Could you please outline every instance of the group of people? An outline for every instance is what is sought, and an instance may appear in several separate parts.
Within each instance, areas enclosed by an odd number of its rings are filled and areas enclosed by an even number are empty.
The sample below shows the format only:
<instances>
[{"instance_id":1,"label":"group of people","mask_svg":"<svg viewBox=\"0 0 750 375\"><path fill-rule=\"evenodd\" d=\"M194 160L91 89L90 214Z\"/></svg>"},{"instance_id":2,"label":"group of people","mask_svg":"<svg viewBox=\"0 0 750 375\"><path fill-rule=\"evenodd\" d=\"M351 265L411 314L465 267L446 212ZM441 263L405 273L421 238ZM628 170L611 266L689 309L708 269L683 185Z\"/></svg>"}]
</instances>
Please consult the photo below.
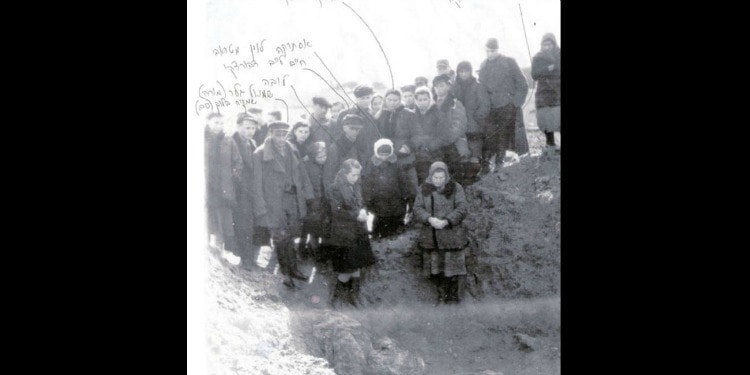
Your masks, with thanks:
<instances>
[{"instance_id":1,"label":"group of people","mask_svg":"<svg viewBox=\"0 0 750 375\"><path fill-rule=\"evenodd\" d=\"M435 283L439 303L458 303L461 299L466 272L465 255L468 238L461 223L469 211L462 183L501 166L505 151L512 148L517 110L524 104L529 86L515 60L498 53L498 42L494 38L486 41L487 58L480 66L478 77L474 77L471 63L462 60L454 73L447 60L439 60L431 89L425 77L417 77L415 83L377 95L369 85L358 85L353 92L355 99L352 107L340 102L331 104L323 97L313 97L311 116L291 124L281 121L281 114L275 111L262 118L262 110L253 107L237 116L235 133L230 136L224 134L222 114L209 114L205 133L207 197L209 232L216 246L229 250L240 257L243 268L254 271L259 246L273 245L285 286L295 288L294 280L308 280L298 267L298 259L310 256L317 264L317 269L326 271L329 263L337 279L331 302L360 305L361 270L378 262L369 242L398 234L410 220L420 227L419 246L422 250L424 275ZM546 34L541 49L533 61L532 77L539 82L536 96L538 121L545 134L559 129L560 50L552 34ZM368 231L367 220L373 216L372 232ZM547 135L547 142L554 144L554 136ZM496 167L489 166L494 155Z\"/></svg>"}]
</instances>

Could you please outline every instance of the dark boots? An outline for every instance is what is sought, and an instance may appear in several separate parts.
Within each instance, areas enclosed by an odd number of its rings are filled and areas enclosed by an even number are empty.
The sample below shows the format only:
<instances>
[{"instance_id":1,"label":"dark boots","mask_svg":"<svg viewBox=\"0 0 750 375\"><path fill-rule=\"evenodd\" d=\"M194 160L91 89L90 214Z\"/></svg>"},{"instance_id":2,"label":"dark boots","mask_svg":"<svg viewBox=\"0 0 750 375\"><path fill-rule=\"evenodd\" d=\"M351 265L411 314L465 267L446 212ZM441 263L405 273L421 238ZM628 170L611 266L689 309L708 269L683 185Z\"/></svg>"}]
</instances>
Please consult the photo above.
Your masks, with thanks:
<instances>
[{"instance_id":1,"label":"dark boots","mask_svg":"<svg viewBox=\"0 0 750 375\"><path fill-rule=\"evenodd\" d=\"M554 132L545 132L546 141L546 145L549 146L555 146Z\"/></svg>"},{"instance_id":2,"label":"dark boots","mask_svg":"<svg viewBox=\"0 0 750 375\"><path fill-rule=\"evenodd\" d=\"M360 307L363 305L362 300L360 296L361 284L361 277L352 277L349 282L349 293L350 303L355 307Z\"/></svg>"},{"instance_id":3,"label":"dark boots","mask_svg":"<svg viewBox=\"0 0 750 375\"><path fill-rule=\"evenodd\" d=\"M441 274L434 274L429 277L436 286L437 296L435 306L445 303L447 299L447 287L446 278Z\"/></svg>"},{"instance_id":4,"label":"dark boots","mask_svg":"<svg viewBox=\"0 0 750 375\"><path fill-rule=\"evenodd\" d=\"M458 275L447 278L447 294L446 303L453 303L457 304L461 302L461 299L463 295L465 283L465 275Z\"/></svg>"}]
</instances>

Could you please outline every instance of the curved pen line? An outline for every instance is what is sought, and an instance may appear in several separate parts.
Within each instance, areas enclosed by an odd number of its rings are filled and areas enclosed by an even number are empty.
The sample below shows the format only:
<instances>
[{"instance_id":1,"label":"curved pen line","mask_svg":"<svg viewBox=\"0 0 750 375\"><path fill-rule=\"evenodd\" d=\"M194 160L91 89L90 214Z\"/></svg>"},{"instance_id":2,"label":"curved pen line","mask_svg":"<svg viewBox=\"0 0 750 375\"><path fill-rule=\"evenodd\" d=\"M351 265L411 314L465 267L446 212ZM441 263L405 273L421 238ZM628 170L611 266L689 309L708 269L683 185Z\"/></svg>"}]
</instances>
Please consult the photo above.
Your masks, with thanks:
<instances>
[{"instance_id":1,"label":"curved pen line","mask_svg":"<svg viewBox=\"0 0 750 375\"><path fill-rule=\"evenodd\" d=\"M352 103L356 103L350 98L346 92L346 91L340 83L335 76L323 61L317 53L317 52L313 51L315 55L326 69L332 77L335 80L339 87L342 91ZM347 105L347 109L351 107L348 102L347 103L345 99L343 103Z\"/></svg>"},{"instance_id":2,"label":"curved pen line","mask_svg":"<svg viewBox=\"0 0 750 375\"><path fill-rule=\"evenodd\" d=\"M289 122L289 112L288 105L283 99L279 99L277 98L274 100L280 101L285 104L286 110L286 114L287 122Z\"/></svg>"},{"instance_id":3,"label":"curved pen line","mask_svg":"<svg viewBox=\"0 0 750 375\"><path fill-rule=\"evenodd\" d=\"M522 22L522 24L524 32L525 40L529 57L532 64L533 66L533 60L531 56L530 49L526 32L524 18L523 20L523 15L521 5L520 3L518 4ZM521 108L524 108L530 102L532 97L533 97L535 88L536 88L534 84L532 87L532 91L531 93L524 104L523 104ZM524 74L524 79L526 79L526 77Z\"/></svg>"},{"instance_id":4,"label":"curved pen line","mask_svg":"<svg viewBox=\"0 0 750 375\"><path fill-rule=\"evenodd\" d=\"M331 88L345 103L346 101L346 99L339 94L323 77L316 72L308 68L303 68L303 70L306 70L311 72L318 76L319 78L325 82L327 86Z\"/></svg>"},{"instance_id":5,"label":"curved pen line","mask_svg":"<svg viewBox=\"0 0 750 375\"><path fill-rule=\"evenodd\" d=\"M301 100L298 95L293 85L290 85L291 88L294 93L294 94L298 101L305 111L309 114L310 118L314 120L329 136L329 137L335 141L335 137L323 126L320 123L306 107Z\"/></svg>"},{"instance_id":6,"label":"curved pen line","mask_svg":"<svg viewBox=\"0 0 750 375\"><path fill-rule=\"evenodd\" d=\"M375 39L385 59L388 66L389 72L391 77L392 85L392 89L394 89L395 85L393 76L390 64L388 59L380 42L373 31L363 18L352 8L347 4L344 2L341 3L346 6L355 13L358 17L365 25L371 33Z\"/></svg>"}]
</instances>

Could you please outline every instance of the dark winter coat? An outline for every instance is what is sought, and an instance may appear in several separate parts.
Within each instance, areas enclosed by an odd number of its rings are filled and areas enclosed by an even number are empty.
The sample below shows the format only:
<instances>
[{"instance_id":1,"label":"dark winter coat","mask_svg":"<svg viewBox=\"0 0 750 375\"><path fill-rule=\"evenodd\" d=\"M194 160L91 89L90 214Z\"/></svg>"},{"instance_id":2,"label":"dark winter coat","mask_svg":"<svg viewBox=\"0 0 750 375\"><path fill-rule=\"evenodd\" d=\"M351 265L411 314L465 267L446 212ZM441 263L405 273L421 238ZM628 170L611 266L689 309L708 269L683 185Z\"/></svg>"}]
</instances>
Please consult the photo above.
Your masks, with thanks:
<instances>
[{"instance_id":1,"label":"dark winter coat","mask_svg":"<svg viewBox=\"0 0 750 375\"><path fill-rule=\"evenodd\" d=\"M235 179L235 189L237 193L238 208L240 212L248 217L252 225L253 199L252 183L254 176L254 166L252 160L253 153L256 149L255 145L251 139L249 143L240 136L236 131L232 137L234 144L242 160L242 168L238 178Z\"/></svg>"},{"instance_id":2,"label":"dark winter coat","mask_svg":"<svg viewBox=\"0 0 750 375\"><path fill-rule=\"evenodd\" d=\"M332 120L321 121L311 117L309 121L310 123L310 135L307 141L314 143L317 142L325 142L328 148L338 137L342 135L342 129L335 124Z\"/></svg>"},{"instance_id":3,"label":"dark winter coat","mask_svg":"<svg viewBox=\"0 0 750 375\"><path fill-rule=\"evenodd\" d=\"M276 149L270 136L253 154L253 191L254 212L259 226L273 228L282 221L282 196L291 185L295 186L297 193L296 197L300 218L304 218L307 213L306 201L314 199L314 192L307 173L302 162L291 144L285 141L286 156L291 158L291 166L288 166Z\"/></svg>"},{"instance_id":4,"label":"dark winter coat","mask_svg":"<svg viewBox=\"0 0 750 375\"><path fill-rule=\"evenodd\" d=\"M367 160L374 153L373 148L374 143L381 138L377 124L377 120L370 114L369 110L364 110L355 105L352 106L352 107L341 112L338 117L337 122L339 124L343 124L343 119L346 115L353 114L360 116L364 120L365 124L359 133L356 142L359 147L364 153L363 160Z\"/></svg>"},{"instance_id":5,"label":"dark winter coat","mask_svg":"<svg viewBox=\"0 0 750 375\"><path fill-rule=\"evenodd\" d=\"M427 161L428 160L433 161L441 158L440 148L454 144L460 138L465 136L467 123L465 111L463 104L454 98L451 92L439 106L433 103L423 115L418 109L416 117L420 130L414 142L417 147L417 160Z\"/></svg>"},{"instance_id":6,"label":"dark winter coat","mask_svg":"<svg viewBox=\"0 0 750 375\"><path fill-rule=\"evenodd\" d=\"M412 203L416 195L416 181L411 180L417 173L409 173L409 169L413 169L413 165L407 165L398 164L394 154L388 159L383 161L373 156L363 167L361 174L365 206L377 216L386 217L404 216L406 212L406 205Z\"/></svg>"},{"instance_id":7,"label":"dark winter coat","mask_svg":"<svg viewBox=\"0 0 750 375\"><path fill-rule=\"evenodd\" d=\"M206 128L205 135L205 150L206 201L209 212L209 228L212 233L220 231L223 236L233 236L232 215L232 209L238 206L238 200L235 179L239 181L239 177L243 168L243 162L239 150L231 137L226 137L224 133L213 134ZM217 215L222 218L216 221Z\"/></svg>"},{"instance_id":8,"label":"dark winter coat","mask_svg":"<svg viewBox=\"0 0 750 375\"><path fill-rule=\"evenodd\" d=\"M468 238L464 229L461 224L468 212L468 206L462 185L450 180L445 185L443 192L438 192L435 186L429 182L423 183L418 192L414 204L414 222L423 224L420 234L419 245L423 248L429 249L454 250L462 249L468 244ZM434 229L427 220L431 217L448 220L449 225L440 230Z\"/></svg>"},{"instance_id":9,"label":"dark winter coat","mask_svg":"<svg viewBox=\"0 0 750 375\"><path fill-rule=\"evenodd\" d=\"M328 233L328 228L330 220L330 208L328 204L326 191L324 181L324 165L320 165L311 158L304 162L308 176L310 180L314 195L314 199L310 206L307 215L304 219L308 226L312 225L319 229L316 233Z\"/></svg>"},{"instance_id":10,"label":"dark winter coat","mask_svg":"<svg viewBox=\"0 0 750 375\"><path fill-rule=\"evenodd\" d=\"M462 102L466 111L467 123L467 134L473 134L482 133L485 119L489 112L491 106L488 92L486 87L478 82L475 77L471 76L468 80L464 81L458 78L452 90L455 94L457 99Z\"/></svg>"},{"instance_id":11,"label":"dark winter coat","mask_svg":"<svg viewBox=\"0 0 750 375\"><path fill-rule=\"evenodd\" d=\"M367 159L366 151L362 149L364 146L356 142L352 142L343 135L328 148L328 156L324 168L324 181L327 188L332 184L337 173L340 169L344 161L348 159L356 159L362 166ZM374 145L370 145L370 150ZM371 149L370 154L374 153Z\"/></svg>"},{"instance_id":12,"label":"dark winter coat","mask_svg":"<svg viewBox=\"0 0 750 375\"><path fill-rule=\"evenodd\" d=\"M512 103L515 107L520 107L524 104L528 91L528 82L514 59L501 55L494 59L486 59L481 64L479 74L479 82L485 85L488 91L492 108L500 108Z\"/></svg>"},{"instance_id":13,"label":"dark winter coat","mask_svg":"<svg viewBox=\"0 0 750 375\"><path fill-rule=\"evenodd\" d=\"M345 178L337 178L328 191L328 196L331 213L331 230L327 243L334 246L347 247L355 247L364 240L366 241L368 234L366 226L366 222L361 222L357 220L360 210L365 207L361 191L361 186L359 181L353 185L349 184Z\"/></svg>"},{"instance_id":14,"label":"dark winter coat","mask_svg":"<svg viewBox=\"0 0 750 375\"><path fill-rule=\"evenodd\" d=\"M535 103L537 108L560 106L560 75L561 77L560 62L561 50L557 45L555 38L551 34L547 34L543 40L548 40L552 41L554 45L553 49L549 54L541 51L536 54L532 61L532 69L531 73L532 77L537 83L535 98ZM555 65L552 71L547 68L551 65Z\"/></svg>"}]
</instances>

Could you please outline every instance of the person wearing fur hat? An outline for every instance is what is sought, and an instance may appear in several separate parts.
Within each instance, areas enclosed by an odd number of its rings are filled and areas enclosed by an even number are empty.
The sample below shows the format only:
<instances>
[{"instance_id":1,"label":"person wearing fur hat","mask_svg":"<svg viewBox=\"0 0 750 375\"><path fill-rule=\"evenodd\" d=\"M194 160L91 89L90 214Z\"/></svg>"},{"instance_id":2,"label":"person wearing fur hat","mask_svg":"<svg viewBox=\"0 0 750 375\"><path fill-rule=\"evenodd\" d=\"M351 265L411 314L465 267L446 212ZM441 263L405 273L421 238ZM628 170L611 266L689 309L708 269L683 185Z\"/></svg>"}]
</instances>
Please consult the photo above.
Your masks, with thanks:
<instances>
[{"instance_id":1,"label":"person wearing fur hat","mask_svg":"<svg viewBox=\"0 0 750 375\"><path fill-rule=\"evenodd\" d=\"M356 307L362 304L359 298L361 269L374 265L377 261L371 247L366 224L368 217L363 198L360 178L362 166L356 159L347 159L342 163L328 192L328 196L331 213L331 229L328 244L332 260L333 269L337 274L337 281L331 302L335 308L338 302L344 302Z\"/></svg>"},{"instance_id":2,"label":"person wearing fur hat","mask_svg":"<svg viewBox=\"0 0 750 375\"><path fill-rule=\"evenodd\" d=\"M542 39L541 50L533 57L531 77L537 82L537 88L535 96L537 123L541 131L543 131L546 137L546 145L555 147L554 132L560 130L560 65L561 49L557 44L555 36L551 33L546 33Z\"/></svg>"},{"instance_id":3,"label":"person wearing fur hat","mask_svg":"<svg viewBox=\"0 0 750 375\"><path fill-rule=\"evenodd\" d=\"M477 168L471 168L478 172L482 155L483 132L487 115L489 114L490 106L489 94L486 87L477 81L476 77L471 74L473 72L471 63L467 61L461 61L457 67L458 75L456 83L453 87L453 92L456 98L463 104L466 111L467 123L467 129L466 133L468 142L468 146L471 154L470 163L477 164Z\"/></svg>"},{"instance_id":4,"label":"person wearing fur hat","mask_svg":"<svg viewBox=\"0 0 750 375\"><path fill-rule=\"evenodd\" d=\"M374 154L363 167L362 174L363 197L365 201L365 206L374 214L374 218L372 234L374 238L384 238L395 234L402 228L408 205L412 204L415 196L417 187L416 174L411 164L399 164L394 153L394 144L390 139L382 138L374 143Z\"/></svg>"},{"instance_id":5,"label":"person wearing fur hat","mask_svg":"<svg viewBox=\"0 0 750 375\"><path fill-rule=\"evenodd\" d=\"M377 139L382 138L377 127L377 123L370 110L374 92L372 87L365 85L360 85L354 88L353 93L355 97L355 105L341 112L338 117L337 122L343 129L343 122L345 117L349 115L355 115L361 117L363 126L357 140L357 144L360 150L365 152L364 158L358 160L361 162L368 159L372 154L372 146Z\"/></svg>"},{"instance_id":6,"label":"person wearing fur hat","mask_svg":"<svg viewBox=\"0 0 750 375\"><path fill-rule=\"evenodd\" d=\"M308 204L312 204L314 197L313 189L306 170L295 149L287 140L289 125L283 122L272 122L269 126L269 136L261 146L257 148L253 154L253 192L255 217L259 225L269 229L277 256L281 273L286 276L284 285L294 289L293 278L306 280L307 276L303 275L298 268L293 239L301 234L302 219L306 216Z\"/></svg>"},{"instance_id":7,"label":"person wearing fur hat","mask_svg":"<svg viewBox=\"0 0 750 375\"><path fill-rule=\"evenodd\" d=\"M330 218L330 210L327 202L323 171L327 158L327 148L325 142L314 142L308 148L308 159L304 161L307 173L313 188L314 198L309 210L303 221L302 233L300 237L299 250L301 254L307 255L307 239L310 234L309 249L318 265L317 269L323 274L325 269L325 263L328 258L320 245L320 239L325 240L329 232Z\"/></svg>"},{"instance_id":8,"label":"person wearing fur hat","mask_svg":"<svg viewBox=\"0 0 750 375\"><path fill-rule=\"evenodd\" d=\"M418 242L423 258L423 275L430 278L437 288L437 304L444 303L459 303L462 298L466 273L466 247L469 241L462 223L468 212L468 205L463 187L451 179L447 165L442 162L435 162L430 166L429 175L418 191L414 204L414 222L422 225Z\"/></svg>"},{"instance_id":9,"label":"person wearing fur hat","mask_svg":"<svg viewBox=\"0 0 750 375\"><path fill-rule=\"evenodd\" d=\"M498 172L502 164L507 150L515 150L515 137L517 109L522 107L528 92L528 84L516 61L512 58L501 55L498 51L499 47L497 39L491 37L486 44L487 58L481 64L478 77L480 82L487 87L491 106L485 131L485 137L483 147L483 173L487 173L491 169L490 160L495 154L495 171Z\"/></svg>"}]
</instances>

